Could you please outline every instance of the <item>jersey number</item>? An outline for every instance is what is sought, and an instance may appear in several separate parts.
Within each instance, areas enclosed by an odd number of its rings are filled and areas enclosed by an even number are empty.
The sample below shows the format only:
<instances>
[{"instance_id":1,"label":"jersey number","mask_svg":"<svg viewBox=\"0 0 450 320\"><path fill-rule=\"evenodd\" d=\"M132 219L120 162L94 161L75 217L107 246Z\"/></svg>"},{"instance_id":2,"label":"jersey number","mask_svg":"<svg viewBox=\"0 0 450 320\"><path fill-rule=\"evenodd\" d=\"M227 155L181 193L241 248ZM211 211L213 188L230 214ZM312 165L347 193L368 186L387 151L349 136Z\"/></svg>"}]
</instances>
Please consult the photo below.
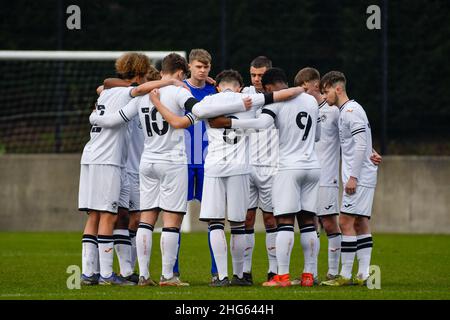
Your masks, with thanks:
<instances>
[{"instance_id":1,"label":"jersey number","mask_svg":"<svg viewBox=\"0 0 450 320\"><path fill-rule=\"evenodd\" d=\"M223 134L223 141L229 144L237 144L240 140L242 137L242 130L238 129L224 129ZM230 116L227 118L235 119L239 119L235 116ZM229 135L231 132L235 136L234 138L230 138Z\"/></svg>"},{"instance_id":2,"label":"jersey number","mask_svg":"<svg viewBox=\"0 0 450 320\"><path fill-rule=\"evenodd\" d=\"M296 123L298 127L302 130L304 130L304 133L302 139L304 141L306 140L309 134L310 130L312 126L312 119L310 115L308 115L308 113L302 111L302 112L299 113L296 118ZM303 124L302 119L305 118L306 118L306 124L307 125Z\"/></svg>"},{"instance_id":3,"label":"jersey number","mask_svg":"<svg viewBox=\"0 0 450 320\"><path fill-rule=\"evenodd\" d=\"M99 112L99 115L102 116L104 115L105 111L105 106L103 105L98 105L96 102L95 107ZM94 126L91 128L91 132L93 132L97 133L101 132L102 128L98 126Z\"/></svg>"},{"instance_id":4,"label":"jersey number","mask_svg":"<svg viewBox=\"0 0 450 320\"><path fill-rule=\"evenodd\" d=\"M161 136L167 133L169 128L169 124L163 118L162 127L161 129L159 126L157 120L157 115L158 111L155 107L151 110L151 114L145 114L144 119L145 119L145 123L146 131L149 137L152 137L154 131L157 135Z\"/></svg>"}]
</instances>

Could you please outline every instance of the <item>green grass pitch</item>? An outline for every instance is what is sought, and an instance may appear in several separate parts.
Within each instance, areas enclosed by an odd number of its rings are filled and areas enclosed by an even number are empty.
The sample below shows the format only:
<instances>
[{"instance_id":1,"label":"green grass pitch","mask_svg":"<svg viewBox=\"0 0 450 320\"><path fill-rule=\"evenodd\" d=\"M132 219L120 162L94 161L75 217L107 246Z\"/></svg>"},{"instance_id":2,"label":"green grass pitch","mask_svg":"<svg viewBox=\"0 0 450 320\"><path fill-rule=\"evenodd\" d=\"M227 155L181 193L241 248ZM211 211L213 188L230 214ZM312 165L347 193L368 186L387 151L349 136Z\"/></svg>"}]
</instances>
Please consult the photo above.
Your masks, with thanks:
<instances>
[{"instance_id":1,"label":"green grass pitch","mask_svg":"<svg viewBox=\"0 0 450 320\"><path fill-rule=\"evenodd\" d=\"M81 266L81 233L12 233L2 232L0 236L0 299L162 299L166 300L225 299L233 300L262 299L352 299L450 299L450 236L436 235L398 235L374 234L374 247L371 264L381 267L381 289L369 289L365 287L341 287L337 288L323 287L304 288L300 287L280 288L266 288L259 285L265 280L267 264L264 242L265 238L264 232L256 234L256 242L253 260L253 270L255 285L251 287L242 287L212 288L208 287L210 262L206 233L182 234L180 268L183 279L190 282L191 286L182 288L160 287L111 287L95 286L69 290L65 282L70 275L66 273L67 267L71 265ZM160 234L154 234L151 272L153 279L158 280L161 270L161 264L159 244ZM303 260L297 232L291 260L291 278L299 275L303 265ZM322 234L319 261L319 276L324 277L327 270L327 238ZM115 265L116 271L118 265L116 260ZM232 271L230 262L229 273Z\"/></svg>"}]
</instances>

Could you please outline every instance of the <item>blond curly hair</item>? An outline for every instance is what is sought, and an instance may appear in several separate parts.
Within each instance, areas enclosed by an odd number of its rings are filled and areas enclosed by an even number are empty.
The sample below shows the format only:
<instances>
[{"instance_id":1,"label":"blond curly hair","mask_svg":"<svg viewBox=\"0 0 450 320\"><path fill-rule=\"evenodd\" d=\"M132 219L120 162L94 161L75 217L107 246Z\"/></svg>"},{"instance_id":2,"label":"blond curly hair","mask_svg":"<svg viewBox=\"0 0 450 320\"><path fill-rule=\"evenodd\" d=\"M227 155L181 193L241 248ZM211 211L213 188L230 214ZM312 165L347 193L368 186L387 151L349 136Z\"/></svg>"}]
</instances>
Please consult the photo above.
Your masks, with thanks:
<instances>
[{"instance_id":1,"label":"blond curly hair","mask_svg":"<svg viewBox=\"0 0 450 320\"><path fill-rule=\"evenodd\" d=\"M115 64L115 68L119 78L126 79L131 79L137 76L144 77L149 71L151 66L151 62L148 56L145 55L145 54L133 52L128 52L123 54L116 60Z\"/></svg>"}]
</instances>

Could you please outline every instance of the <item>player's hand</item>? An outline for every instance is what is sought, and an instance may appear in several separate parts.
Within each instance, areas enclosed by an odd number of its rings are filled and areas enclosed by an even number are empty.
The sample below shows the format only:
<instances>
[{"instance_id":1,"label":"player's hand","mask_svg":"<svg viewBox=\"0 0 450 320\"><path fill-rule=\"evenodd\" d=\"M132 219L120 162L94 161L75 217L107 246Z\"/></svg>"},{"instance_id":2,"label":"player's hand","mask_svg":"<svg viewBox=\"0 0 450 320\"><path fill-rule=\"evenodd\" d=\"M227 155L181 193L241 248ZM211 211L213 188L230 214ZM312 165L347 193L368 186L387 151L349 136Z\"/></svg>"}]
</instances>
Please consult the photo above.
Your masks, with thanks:
<instances>
[{"instance_id":1,"label":"player's hand","mask_svg":"<svg viewBox=\"0 0 450 320\"><path fill-rule=\"evenodd\" d=\"M219 117L212 118L208 120L209 124L211 128L227 128L231 127L231 119L223 116L219 116Z\"/></svg>"},{"instance_id":2,"label":"player's hand","mask_svg":"<svg viewBox=\"0 0 450 320\"><path fill-rule=\"evenodd\" d=\"M215 86L216 85L216 81L212 78L211 77L207 77L205 81L206 81L206 83L210 84Z\"/></svg>"},{"instance_id":3,"label":"player's hand","mask_svg":"<svg viewBox=\"0 0 450 320\"><path fill-rule=\"evenodd\" d=\"M188 90L189 91L191 91L189 87L182 81L176 79L172 79L172 84L175 86L182 87Z\"/></svg>"},{"instance_id":4,"label":"player's hand","mask_svg":"<svg viewBox=\"0 0 450 320\"><path fill-rule=\"evenodd\" d=\"M252 102L251 98L247 96L248 97L246 97L242 99L244 103L245 109L248 110L252 107Z\"/></svg>"},{"instance_id":5,"label":"player's hand","mask_svg":"<svg viewBox=\"0 0 450 320\"><path fill-rule=\"evenodd\" d=\"M350 195L354 194L356 191L357 184L357 180L356 178L351 176L348 181L346 185L345 186L345 192Z\"/></svg>"},{"instance_id":6,"label":"player's hand","mask_svg":"<svg viewBox=\"0 0 450 320\"><path fill-rule=\"evenodd\" d=\"M159 90L157 89L153 89L149 94L151 102L154 104L157 102L159 102L159 96L160 98Z\"/></svg>"},{"instance_id":7,"label":"player's hand","mask_svg":"<svg viewBox=\"0 0 450 320\"><path fill-rule=\"evenodd\" d=\"M374 149L373 152L370 158L370 159L374 165L379 165L382 161L382 156L378 154Z\"/></svg>"}]
</instances>

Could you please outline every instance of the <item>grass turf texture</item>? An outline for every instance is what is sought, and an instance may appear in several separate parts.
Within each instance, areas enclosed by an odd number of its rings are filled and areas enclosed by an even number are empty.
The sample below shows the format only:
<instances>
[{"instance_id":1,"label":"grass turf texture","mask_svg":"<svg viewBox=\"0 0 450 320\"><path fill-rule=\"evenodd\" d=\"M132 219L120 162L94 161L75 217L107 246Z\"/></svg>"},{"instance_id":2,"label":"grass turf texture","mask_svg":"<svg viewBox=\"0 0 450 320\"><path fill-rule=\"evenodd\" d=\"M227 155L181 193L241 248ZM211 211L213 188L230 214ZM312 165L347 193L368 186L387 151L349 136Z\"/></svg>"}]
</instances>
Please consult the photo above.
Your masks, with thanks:
<instances>
[{"instance_id":1,"label":"grass turf texture","mask_svg":"<svg viewBox=\"0 0 450 320\"><path fill-rule=\"evenodd\" d=\"M66 272L67 267L71 265L81 266L81 233L10 233L2 232L0 236L1 249L0 258L0 299L162 299L167 300L190 299L243 299L352 299L450 299L450 279L449 275L450 257L450 236L436 235L397 235L375 234L372 263L381 267L381 290L370 290L365 287L322 287L304 288L300 287L280 288L267 288L260 285L266 278L267 259L265 248L265 233L257 233L253 262L253 274L255 285L251 287L208 288L210 265L210 260L206 233L182 234L180 268L183 279L190 282L191 286L182 288L164 287L131 287L103 286L83 287L79 290L68 290L66 283L69 276ZM297 232L291 259L291 278L297 277L302 270L303 257ZM160 234L154 234L151 267L152 278L158 281L161 270L161 261L159 245ZM322 234L319 261L319 276L323 279L327 270L327 238ZM115 271L119 265L115 260ZM232 270L230 262L229 270L231 276Z\"/></svg>"}]
</instances>

